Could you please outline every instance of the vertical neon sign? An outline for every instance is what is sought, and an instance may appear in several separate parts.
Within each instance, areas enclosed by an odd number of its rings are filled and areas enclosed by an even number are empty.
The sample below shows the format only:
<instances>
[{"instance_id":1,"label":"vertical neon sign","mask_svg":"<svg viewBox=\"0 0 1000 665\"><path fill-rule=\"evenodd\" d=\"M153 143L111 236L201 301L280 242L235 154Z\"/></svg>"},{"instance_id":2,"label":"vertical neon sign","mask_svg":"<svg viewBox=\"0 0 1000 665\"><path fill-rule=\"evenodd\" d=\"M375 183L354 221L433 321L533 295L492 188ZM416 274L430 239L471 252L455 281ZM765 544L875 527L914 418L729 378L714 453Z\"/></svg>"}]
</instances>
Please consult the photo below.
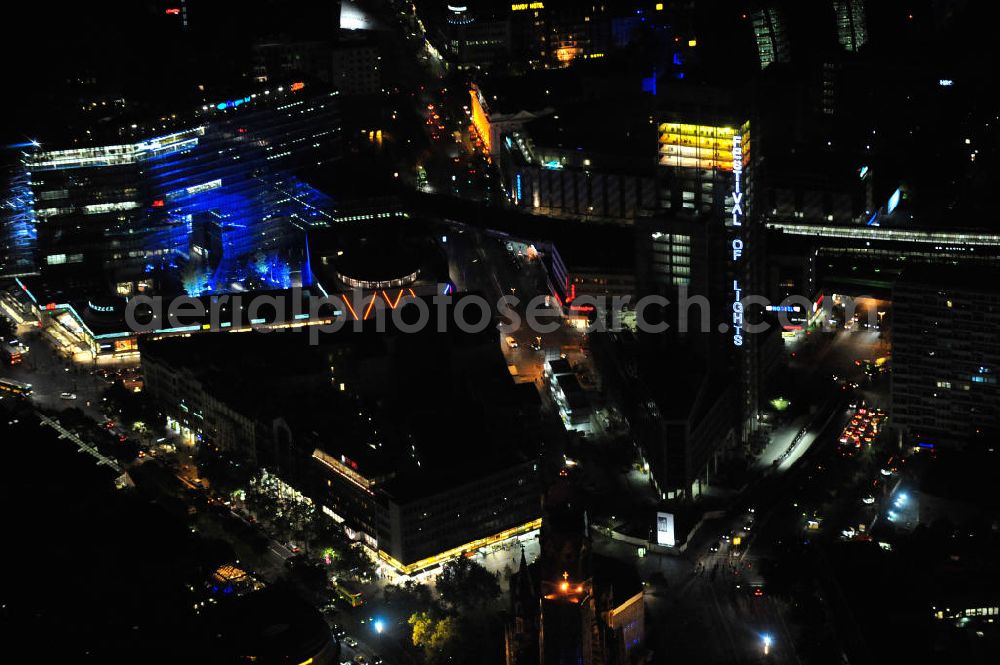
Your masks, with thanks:
<instances>
[{"instance_id":1,"label":"vertical neon sign","mask_svg":"<svg viewBox=\"0 0 1000 665\"><path fill-rule=\"evenodd\" d=\"M744 310L742 302L742 289L740 281L740 268L742 264L742 257L746 248L743 236L743 222L744 218L743 203L744 195L742 183L743 161L742 138L741 134L735 134L732 139L732 155L734 179L732 216L730 221L735 233L731 242L733 269L734 267L732 315L733 345L740 348L743 344Z\"/></svg>"}]
</instances>

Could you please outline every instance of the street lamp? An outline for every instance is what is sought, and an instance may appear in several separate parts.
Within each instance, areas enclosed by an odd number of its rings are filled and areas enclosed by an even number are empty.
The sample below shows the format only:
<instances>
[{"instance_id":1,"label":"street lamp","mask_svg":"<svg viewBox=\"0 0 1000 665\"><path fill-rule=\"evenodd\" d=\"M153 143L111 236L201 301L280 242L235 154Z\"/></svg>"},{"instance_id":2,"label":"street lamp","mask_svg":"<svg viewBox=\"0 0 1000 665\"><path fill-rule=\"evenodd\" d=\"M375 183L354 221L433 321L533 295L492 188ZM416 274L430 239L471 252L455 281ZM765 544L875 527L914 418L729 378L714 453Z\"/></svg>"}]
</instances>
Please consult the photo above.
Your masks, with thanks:
<instances>
[{"instance_id":1,"label":"street lamp","mask_svg":"<svg viewBox=\"0 0 1000 665\"><path fill-rule=\"evenodd\" d=\"M378 634L382 634L385 628L384 622L381 618L373 620L373 627L377 635Z\"/></svg>"},{"instance_id":2,"label":"street lamp","mask_svg":"<svg viewBox=\"0 0 1000 665\"><path fill-rule=\"evenodd\" d=\"M768 656L770 651L773 640L770 635L765 634L761 636L763 652L764 656Z\"/></svg>"}]
</instances>

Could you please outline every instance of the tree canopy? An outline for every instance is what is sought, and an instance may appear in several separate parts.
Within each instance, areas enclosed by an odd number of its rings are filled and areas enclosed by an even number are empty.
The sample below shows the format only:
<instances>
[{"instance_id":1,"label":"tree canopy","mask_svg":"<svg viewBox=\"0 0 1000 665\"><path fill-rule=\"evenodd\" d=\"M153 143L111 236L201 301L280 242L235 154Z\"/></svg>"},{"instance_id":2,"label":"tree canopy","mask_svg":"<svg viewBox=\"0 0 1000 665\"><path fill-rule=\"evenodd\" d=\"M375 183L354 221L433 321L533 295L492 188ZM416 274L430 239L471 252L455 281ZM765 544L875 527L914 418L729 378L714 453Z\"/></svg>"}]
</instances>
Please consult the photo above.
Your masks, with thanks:
<instances>
[{"instance_id":1,"label":"tree canopy","mask_svg":"<svg viewBox=\"0 0 1000 665\"><path fill-rule=\"evenodd\" d=\"M480 564L468 558L459 558L446 564L437 580L436 585L442 601L456 610L473 610L482 608L491 604L498 598L500 591L497 575L488 571Z\"/></svg>"}]
</instances>

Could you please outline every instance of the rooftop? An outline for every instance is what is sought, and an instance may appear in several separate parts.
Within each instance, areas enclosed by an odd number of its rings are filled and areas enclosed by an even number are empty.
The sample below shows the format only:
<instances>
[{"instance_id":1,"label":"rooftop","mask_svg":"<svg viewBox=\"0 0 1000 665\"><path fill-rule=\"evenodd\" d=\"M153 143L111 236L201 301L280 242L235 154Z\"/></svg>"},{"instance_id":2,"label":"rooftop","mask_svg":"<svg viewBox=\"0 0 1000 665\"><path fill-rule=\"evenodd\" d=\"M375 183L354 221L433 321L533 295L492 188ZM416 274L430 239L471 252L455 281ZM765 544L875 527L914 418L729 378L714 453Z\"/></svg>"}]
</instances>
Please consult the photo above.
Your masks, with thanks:
<instances>
[{"instance_id":1,"label":"rooftop","mask_svg":"<svg viewBox=\"0 0 1000 665\"><path fill-rule=\"evenodd\" d=\"M569 271L585 269L603 269L611 271L633 272L635 268L636 252L636 237L634 228L622 226L604 225L584 225L576 224L571 231L568 227L565 233L554 232L548 235ZM559 224L558 220L547 220L547 224ZM540 227L539 233L544 233Z\"/></svg>"},{"instance_id":2,"label":"rooftop","mask_svg":"<svg viewBox=\"0 0 1000 665\"><path fill-rule=\"evenodd\" d=\"M536 456L540 440L545 438L536 390L518 389L506 368L495 327L476 333L461 332L454 324L445 332L428 331L404 335L391 329L379 334L371 319L357 333L349 326L336 333L321 334L318 345L309 345L308 336L300 333L227 335L223 333L143 342L143 356L193 373L209 393L238 412L265 423L280 417L287 422L303 455L311 455L316 447L335 459L349 458L357 472L397 498L421 496L439 491L441 481L453 485L456 479L473 479ZM470 452L469 441L475 441L475 454Z\"/></svg>"},{"instance_id":3,"label":"rooftop","mask_svg":"<svg viewBox=\"0 0 1000 665\"><path fill-rule=\"evenodd\" d=\"M419 272L421 279L447 281L447 269L444 254L432 236L430 226L417 219L388 219L340 224L310 236L311 266L328 289L333 286L332 273L364 281L382 281L400 278Z\"/></svg>"},{"instance_id":4,"label":"rooftop","mask_svg":"<svg viewBox=\"0 0 1000 665\"><path fill-rule=\"evenodd\" d=\"M629 157L640 160L650 169L656 164L655 144L656 138L656 126L649 121L650 109L643 96L637 95L624 99L617 95L608 99L588 100L573 104L559 104L553 113L540 116L526 123L525 130L532 138L538 151L543 152L548 148L583 152L589 155Z\"/></svg>"}]
</instances>

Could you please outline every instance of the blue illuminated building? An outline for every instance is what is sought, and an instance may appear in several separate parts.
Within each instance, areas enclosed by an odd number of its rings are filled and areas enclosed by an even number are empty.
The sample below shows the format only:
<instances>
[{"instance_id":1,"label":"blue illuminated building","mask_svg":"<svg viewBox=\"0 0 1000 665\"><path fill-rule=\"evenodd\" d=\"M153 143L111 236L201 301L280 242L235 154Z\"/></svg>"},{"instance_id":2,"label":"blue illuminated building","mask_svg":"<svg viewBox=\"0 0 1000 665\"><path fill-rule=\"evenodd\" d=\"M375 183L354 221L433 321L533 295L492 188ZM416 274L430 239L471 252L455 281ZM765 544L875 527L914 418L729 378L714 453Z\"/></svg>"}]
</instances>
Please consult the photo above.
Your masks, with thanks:
<instances>
[{"instance_id":1,"label":"blue illuminated building","mask_svg":"<svg viewBox=\"0 0 1000 665\"><path fill-rule=\"evenodd\" d=\"M2 225L0 225L0 236L3 240L3 251L0 255L0 274L16 275L33 272L35 264L34 250L37 239L34 211L34 199L30 184L30 176L22 170L16 170L8 183L2 211Z\"/></svg>"},{"instance_id":2,"label":"blue illuminated building","mask_svg":"<svg viewBox=\"0 0 1000 665\"><path fill-rule=\"evenodd\" d=\"M236 290L286 288L312 280L306 265L306 236L310 229L328 226L333 219L331 199L294 175L299 168L334 161L339 153L340 129L337 93L308 94L301 84L204 106L182 129L134 143L49 151L29 150L23 154L22 169L8 191L4 229L7 244L19 248L12 261L23 272L32 269L61 281L102 282L123 295L146 289L185 291L193 295Z\"/></svg>"}]
</instances>

